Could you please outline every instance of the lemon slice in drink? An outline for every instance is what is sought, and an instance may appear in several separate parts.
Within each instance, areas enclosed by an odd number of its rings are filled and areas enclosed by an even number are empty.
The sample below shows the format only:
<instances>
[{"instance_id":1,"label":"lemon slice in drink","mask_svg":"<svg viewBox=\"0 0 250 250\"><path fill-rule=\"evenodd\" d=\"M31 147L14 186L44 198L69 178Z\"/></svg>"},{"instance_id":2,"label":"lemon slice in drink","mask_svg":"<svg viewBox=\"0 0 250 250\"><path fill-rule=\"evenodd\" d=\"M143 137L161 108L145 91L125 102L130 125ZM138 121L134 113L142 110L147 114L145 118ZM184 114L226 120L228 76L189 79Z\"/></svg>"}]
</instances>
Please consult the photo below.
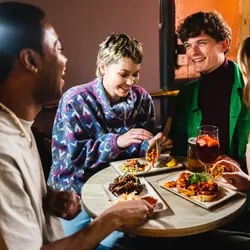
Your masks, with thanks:
<instances>
[{"instance_id":1,"label":"lemon slice in drink","mask_svg":"<svg viewBox=\"0 0 250 250\"><path fill-rule=\"evenodd\" d=\"M176 158L171 157L173 158L168 162L166 164L167 167L172 167L176 166L176 162L177 163L175 159Z\"/></svg>"}]
</instances>

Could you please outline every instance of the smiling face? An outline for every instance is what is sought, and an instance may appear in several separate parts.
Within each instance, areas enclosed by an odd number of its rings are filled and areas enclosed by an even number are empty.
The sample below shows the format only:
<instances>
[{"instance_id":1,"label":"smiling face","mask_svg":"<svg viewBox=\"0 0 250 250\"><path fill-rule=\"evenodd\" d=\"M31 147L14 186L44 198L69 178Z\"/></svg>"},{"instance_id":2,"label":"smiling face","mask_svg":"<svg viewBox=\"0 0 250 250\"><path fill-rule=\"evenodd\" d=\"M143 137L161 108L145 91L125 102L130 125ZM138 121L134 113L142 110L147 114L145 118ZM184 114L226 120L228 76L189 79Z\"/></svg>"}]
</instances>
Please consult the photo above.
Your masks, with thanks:
<instances>
[{"instance_id":1,"label":"smiling face","mask_svg":"<svg viewBox=\"0 0 250 250\"><path fill-rule=\"evenodd\" d=\"M67 59L62 53L63 48L59 38L54 29L48 22L44 21L43 23L44 29L43 56L40 56L39 62L37 66L38 71L37 76L36 87L34 91L37 102L42 103L58 99L62 96L62 88L64 84L64 80L62 78L65 73Z\"/></svg>"},{"instance_id":2,"label":"smiling face","mask_svg":"<svg viewBox=\"0 0 250 250\"><path fill-rule=\"evenodd\" d=\"M225 58L224 52L228 47L228 41L226 40L219 42L218 42L209 36L203 33L202 33L198 36L193 38L189 38L184 44L186 48L186 52L188 59L192 61L194 69L194 72L207 74L213 71L217 68L224 62Z\"/></svg>"},{"instance_id":3,"label":"smiling face","mask_svg":"<svg viewBox=\"0 0 250 250\"><path fill-rule=\"evenodd\" d=\"M133 63L133 62L130 58L124 57L120 59L119 59L117 63L113 63L109 65L102 64L100 68L102 72L103 76L103 85L107 93L110 100L113 101L117 101L121 98L122 98L126 97L129 93L131 88L134 84L138 83L139 79L140 64Z\"/></svg>"}]
</instances>

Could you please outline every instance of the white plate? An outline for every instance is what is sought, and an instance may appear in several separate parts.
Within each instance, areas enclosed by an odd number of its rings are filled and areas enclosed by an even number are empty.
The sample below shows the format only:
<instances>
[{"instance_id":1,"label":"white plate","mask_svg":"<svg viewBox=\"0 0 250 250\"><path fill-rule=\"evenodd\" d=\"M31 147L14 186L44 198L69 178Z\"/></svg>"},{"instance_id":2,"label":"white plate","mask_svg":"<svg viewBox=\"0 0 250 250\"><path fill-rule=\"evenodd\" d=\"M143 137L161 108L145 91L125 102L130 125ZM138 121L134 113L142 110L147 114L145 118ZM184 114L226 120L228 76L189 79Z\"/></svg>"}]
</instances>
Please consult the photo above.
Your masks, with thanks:
<instances>
[{"instance_id":1,"label":"white plate","mask_svg":"<svg viewBox=\"0 0 250 250\"><path fill-rule=\"evenodd\" d=\"M237 194L238 193L234 190L228 188L219 184L218 185L219 191L217 197L213 200L209 202L203 202L199 200L197 196L188 196L184 195L181 193L179 193L176 187L172 188L168 188L163 185L164 182L169 181L176 181L179 176L182 172L179 171L172 174L170 174L165 177L161 179L157 180L157 183L163 188L174 193L175 194L183 198L200 206L206 209L209 209L223 202L228 199ZM185 172L189 172L187 171L182 171Z\"/></svg>"},{"instance_id":2,"label":"white plate","mask_svg":"<svg viewBox=\"0 0 250 250\"><path fill-rule=\"evenodd\" d=\"M157 212L166 210L168 208L165 202L149 183L145 180L146 179L142 177L138 179L140 180L140 182L143 186L143 191L138 195L141 197L151 196L155 198L157 198L157 202L154 206L154 212ZM107 183L102 185L107 195L109 200L113 203L119 202L117 201L120 199L111 193L108 188L110 183Z\"/></svg>"},{"instance_id":3,"label":"white plate","mask_svg":"<svg viewBox=\"0 0 250 250\"><path fill-rule=\"evenodd\" d=\"M166 166L167 159L169 156L169 154L161 154L159 158L159 161L155 163L155 167L152 167L150 163L146 161L144 157L140 158L131 158L133 159L137 159L142 163L147 163L148 165L143 172L131 173L129 174L133 174L137 176L149 174L166 171L170 171L174 169L180 169L184 167L183 163L176 160L177 164L175 166L171 167ZM118 161L110 162L110 164L115 170L119 175L123 175L125 173L121 170L122 164L127 160L122 160Z\"/></svg>"}]
</instances>

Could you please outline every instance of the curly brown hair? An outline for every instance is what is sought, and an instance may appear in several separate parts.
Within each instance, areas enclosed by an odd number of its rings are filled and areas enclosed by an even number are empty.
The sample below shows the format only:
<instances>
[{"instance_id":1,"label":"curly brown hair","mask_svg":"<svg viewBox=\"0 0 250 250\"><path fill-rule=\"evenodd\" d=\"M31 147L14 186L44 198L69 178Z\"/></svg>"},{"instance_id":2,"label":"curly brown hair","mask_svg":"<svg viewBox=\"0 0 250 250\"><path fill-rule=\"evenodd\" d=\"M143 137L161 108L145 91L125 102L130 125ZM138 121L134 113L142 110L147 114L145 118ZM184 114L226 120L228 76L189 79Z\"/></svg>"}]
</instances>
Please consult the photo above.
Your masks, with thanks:
<instances>
[{"instance_id":1,"label":"curly brown hair","mask_svg":"<svg viewBox=\"0 0 250 250\"><path fill-rule=\"evenodd\" d=\"M229 50L231 45L232 35L231 29L228 25L223 19L223 17L219 13L215 11L210 11L212 12L198 12L191 15L187 17L181 22L177 28L177 33L178 37L182 42L182 43L186 42L189 38L193 38L198 36L203 32L218 42L223 41L227 39L229 42L228 48L227 49L224 53L226 54Z\"/></svg>"}]
</instances>

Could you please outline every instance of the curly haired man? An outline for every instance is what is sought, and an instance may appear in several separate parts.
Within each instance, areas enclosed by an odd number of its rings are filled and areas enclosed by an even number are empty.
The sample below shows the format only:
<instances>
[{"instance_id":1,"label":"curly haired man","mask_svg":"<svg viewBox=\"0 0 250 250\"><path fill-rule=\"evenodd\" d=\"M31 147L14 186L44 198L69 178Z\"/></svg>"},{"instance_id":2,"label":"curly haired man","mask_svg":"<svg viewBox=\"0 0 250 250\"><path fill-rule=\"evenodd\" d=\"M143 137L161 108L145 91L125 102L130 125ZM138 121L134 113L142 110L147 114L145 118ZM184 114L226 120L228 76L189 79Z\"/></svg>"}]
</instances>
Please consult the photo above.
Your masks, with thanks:
<instances>
[{"instance_id":1,"label":"curly haired man","mask_svg":"<svg viewBox=\"0 0 250 250\"><path fill-rule=\"evenodd\" d=\"M181 89L177 97L172 123L169 136L173 141L174 147L172 153L176 155L186 155L188 138L197 135L197 128L201 125L216 125L219 129L220 148L221 154L225 154L240 162L243 170L245 170L245 154L248 137L248 133L250 129L250 114L243 101L242 95L244 84L241 73L236 63L226 59L226 54L229 50L231 45L231 29L219 13L213 11L211 12L197 12L185 18L180 24L177 29L177 33L179 38L185 46L188 59L192 62L194 71L201 74L199 78L184 85Z\"/></svg>"}]
</instances>

